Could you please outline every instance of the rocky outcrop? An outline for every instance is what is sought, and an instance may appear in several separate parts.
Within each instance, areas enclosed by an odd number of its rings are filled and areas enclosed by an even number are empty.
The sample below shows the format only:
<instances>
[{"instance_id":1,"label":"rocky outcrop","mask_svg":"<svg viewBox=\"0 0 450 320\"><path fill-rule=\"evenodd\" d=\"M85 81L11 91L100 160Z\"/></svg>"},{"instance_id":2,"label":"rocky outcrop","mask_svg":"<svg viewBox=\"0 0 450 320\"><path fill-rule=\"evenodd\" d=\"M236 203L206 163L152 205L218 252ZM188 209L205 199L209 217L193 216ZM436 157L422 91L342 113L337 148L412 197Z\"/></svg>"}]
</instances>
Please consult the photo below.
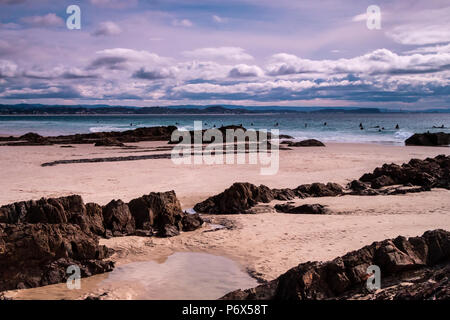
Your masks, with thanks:
<instances>
[{"instance_id":1,"label":"rocky outcrop","mask_svg":"<svg viewBox=\"0 0 450 320\"><path fill-rule=\"evenodd\" d=\"M450 134L442 132L434 133L426 132L428 133L423 133L417 134L417 133L412 136L405 141L405 145L409 146L413 145L420 146L441 146L450 145Z\"/></svg>"},{"instance_id":2,"label":"rocky outcrop","mask_svg":"<svg viewBox=\"0 0 450 320\"><path fill-rule=\"evenodd\" d=\"M407 163L401 165L393 164L385 164L381 167L376 168L373 172L365 174L359 179L361 183L356 184L356 182L352 182L353 186L352 189L355 190L362 188L362 183L369 183L373 189L377 189L388 186L395 185L409 185L418 186L426 188L443 188L450 189L450 156L440 155L433 158L428 158L424 160L412 159Z\"/></svg>"},{"instance_id":3,"label":"rocky outcrop","mask_svg":"<svg viewBox=\"0 0 450 320\"><path fill-rule=\"evenodd\" d=\"M105 229L109 230L115 236L130 235L134 234L135 230L135 221L131 213L127 204L120 200L113 200L103 208L103 216Z\"/></svg>"},{"instance_id":4,"label":"rocky outcrop","mask_svg":"<svg viewBox=\"0 0 450 320\"><path fill-rule=\"evenodd\" d=\"M329 182L328 184L318 183L306 184L298 186L295 190L297 194L303 197L331 197L341 195L343 194L343 187L338 184Z\"/></svg>"},{"instance_id":5,"label":"rocky outcrop","mask_svg":"<svg viewBox=\"0 0 450 320\"><path fill-rule=\"evenodd\" d=\"M125 146L124 143L121 142L114 138L105 138L100 140L96 142L95 142L94 146L112 146L121 147Z\"/></svg>"},{"instance_id":6,"label":"rocky outcrop","mask_svg":"<svg viewBox=\"0 0 450 320\"><path fill-rule=\"evenodd\" d=\"M169 236L178 234L181 231L191 231L200 227L203 222L200 216L196 215L189 216L182 211L180 203L174 191L167 191L169 192L155 193L153 192L136 199L131 200L128 205L132 215L135 220L137 229L142 229L146 230L151 229L157 229L161 236Z\"/></svg>"},{"instance_id":7,"label":"rocky outcrop","mask_svg":"<svg viewBox=\"0 0 450 320\"><path fill-rule=\"evenodd\" d=\"M279 204L274 207L277 212L295 214L330 214L330 211L325 206L318 204L306 204L298 206L293 205L288 203L289 204Z\"/></svg>"},{"instance_id":8,"label":"rocky outcrop","mask_svg":"<svg viewBox=\"0 0 450 320\"><path fill-rule=\"evenodd\" d=\"M147 127L119 132L118 131L89 133L85 134L66 135L43 137L35 133L28 133L20 137L9 137L6 144L11 146L18 145L38 145L61 144L84 144L107 145L111 145L120 146L124 143L128 143L146 141L169 141L173 131L177 130L177 127L173 126L162 126L160 127Z\"/></svg>"},{"instance_id":9,"label":"rocky outcrop","mask_svg":"<svg viewBox=\"0 0 450 320\"><path fill-rule=\"evenodd\" d=\"M77 225L66 223L49 224L41 223L26 223L10 224L0 223L0 291L10 289L36 287L66 281L70 275L66 272L69 265L79 266L82 278L96 274L111 271L115 265L111 262L102 260L109 255L107 248L98 244L98 239L90 233L86 233Z\"/></svg>"},{"instance_id":10,"label":"rocky outcrop","mask_svg":"<svg viewBox=\"0 0 450 320\"><path fill-rule=\"evenodd\" d=\"M252 289L235 291L226 295L221 299L246 300L311 300L351 298L360 295L369 295L365 284L368 277L367 268L372 265L378 266L381 271L381 287L391 286L393 282L399 284L405 281L412 272L420 272L424 275L422 283L416 283L412 290L399 290L397 294L388 296L387 298L401 299L409 299L413 297L420 297L432 299L450 299L448 284L450 257L450 232L443 230L426 231L421 237L412 237L408 239L400 236L396 238L377 242L327 262L309 262L303 263L291 269L276 279ZM437 279L445 287L440 287L434 283L425 281L442 272ZM368 297L374 299L384 297L378 293Z\"/></svg>"},{"instance_id":11,"label":"rocky outcrop","mask_svg":"<svg viewBox=\"0 0 450 320\"><path fill-rule=\"evenodd\" d=\"M282 141L281 144L285 144L290 147L325 147L325 143L324 145L321 141L314 139L306 139L308 140L296 141Z\"/></svg>"},{"instance_id":12,"label":"rocky outcrop","mask_svg":"<svg viewBox=\"0 0 450 320\"><path fill-rule=\"evenodd\" d=\"M263 185L258 186L248 183L235 183L223 192L204 201L195 205L194 208L195 212L214 214L235 214L246 213L246 211L255 205L260 202L267 203L273 200L274 196L270 188Z\"/></svg>"},{"instance_id":13,"label":"rocky outcrop","mask_svg":"<svg viewBox=\"0 0 450 320\"><path fill-rule=\"evenodd\" d=\"M129 205L120 200L113 200L103 207L95 203L85 204L80 196L76 195L65 197L18 202L0 207L0 290L34 287L66 281L70 274L66 273L68 266L75 265L80 268L82 277L104 272L111 271L114 265L110 262L104 260L110 253L106 247L99 245L98 236L108 237L128 235L151 236L156 234L165 237L177 236L181 231L192 231L201 227L204 221L198 214L190 215L184 213L174 191L159 193L153 193L134 200Z\"/></svg>"},{"instance_id":14,"label":"rocky outcrop","mask_svg":"<svg viewBox=\"0 0 450 320\"><path fill-rule=\"evenodd\" d=\"M295 189L271 189L263 185L258 186L248 183L235 183L223 192L195 205L194 208L195 212L214 214L229 214L254 213L250 209L258 203L267 203L273 200L291 200L296 197L304 198L307 197L316 197L335 196L343 194L343 188L339 184L333 183L321 184L323 183L317 183L301 185Z\"/></svg>"}]
</instances>

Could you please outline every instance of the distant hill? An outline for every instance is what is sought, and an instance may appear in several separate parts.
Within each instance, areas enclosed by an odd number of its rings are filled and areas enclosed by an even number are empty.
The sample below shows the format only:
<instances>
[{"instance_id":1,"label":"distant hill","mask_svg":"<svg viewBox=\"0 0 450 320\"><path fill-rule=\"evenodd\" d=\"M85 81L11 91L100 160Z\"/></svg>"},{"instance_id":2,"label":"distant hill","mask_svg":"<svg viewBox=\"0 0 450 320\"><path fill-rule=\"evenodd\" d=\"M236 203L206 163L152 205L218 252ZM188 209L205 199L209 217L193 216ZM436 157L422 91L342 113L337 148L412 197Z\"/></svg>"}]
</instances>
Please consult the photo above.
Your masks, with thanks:
<instances>
[{"instance_id":1,"label":"distant hill","mask_svg":"<svg viewBox=\"0 0 450 320\"><path fill-rule=\"evenodd\" d=\"M450 113L450 109L435 109L415 111L407 110L402 111L385 109L371 108L339 107L292 107L270 106L259 107L257 106L222 106L218 105L208 106L184 105L178 106L154 107L140 107L120 106L98 105L52 105L32 104L0 105L0 115L84 115L107 114L127 114L131 115L135 114L139 115L152 114L251 114L274 113L383 113L400 112L404 113L421 112Z\"/></svg>"}]
</instances>

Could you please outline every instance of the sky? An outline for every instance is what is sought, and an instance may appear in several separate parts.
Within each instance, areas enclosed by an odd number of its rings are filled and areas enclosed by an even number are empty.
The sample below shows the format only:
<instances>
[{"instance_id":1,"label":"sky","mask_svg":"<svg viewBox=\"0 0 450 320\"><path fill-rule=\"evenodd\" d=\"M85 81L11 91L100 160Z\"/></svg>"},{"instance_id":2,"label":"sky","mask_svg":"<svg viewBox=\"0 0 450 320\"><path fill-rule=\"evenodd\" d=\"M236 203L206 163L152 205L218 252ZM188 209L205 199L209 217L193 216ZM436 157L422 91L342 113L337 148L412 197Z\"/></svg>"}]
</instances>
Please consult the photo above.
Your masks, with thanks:
<instances>
[{"instance_id":1,"label":"sky","mask_svg":"<svg viewBox=\"0 0 450 320\"><path fill-rule=\"evenodd\" d=\"M369 0L307 0L86 0L82 1L20 0L0 0L0 104L32 103L53 104L99 104L139 106L194 105L261 105L334 107L339 106L415 109L434 108L450 108L450 2L446 0ZM70 15L65 11L69 5L78 5L81 11L81 29L68 29L66 22ZM379 29L368 28L368 7L372 5L379 6L381 19Z\"/></svg>"}]
</instances>

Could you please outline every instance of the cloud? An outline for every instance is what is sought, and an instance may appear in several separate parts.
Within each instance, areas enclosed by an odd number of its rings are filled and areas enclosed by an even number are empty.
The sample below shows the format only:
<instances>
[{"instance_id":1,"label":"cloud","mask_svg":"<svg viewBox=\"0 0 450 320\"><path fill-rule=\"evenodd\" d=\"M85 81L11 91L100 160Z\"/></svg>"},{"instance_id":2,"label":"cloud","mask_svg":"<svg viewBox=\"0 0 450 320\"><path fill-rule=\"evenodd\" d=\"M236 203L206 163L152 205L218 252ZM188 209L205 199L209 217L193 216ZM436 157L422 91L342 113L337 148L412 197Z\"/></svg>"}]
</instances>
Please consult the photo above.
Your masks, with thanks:
<instances>
[{"instance_id":1,"label":"cloud","mask_svg":"<svg viewBox=\"0 0 450 320\"><path fill-rule=\"evenodd\" d=\"M112 70L119 70L130 69L137 66L139 64L162 64L169 63L171 60L167 58L161 57L158 55L144 50L140 51L131 49L123 48L115 48L113 49L107 49L96 52L100 57L94 59L88 67L88 69L106 68Z\"/></svg>"},{"instance_id":2,"label":"cloud","mask_svg":"<svg viewBox=\"0 0 450 320\"><path fill-rule=\"evenodd\" d=\"M226 23L227 21L227 19L219 16L217 15L213 15L212 18L214 22L219 23Z\"/></svg>"},{"instance_id":3,"label":"cloud","mask_svg":"<svg viewBox=\"0 0 450 320\"><path fill-rule=\"evenodd\" d=\"M0 60L0 78L11 77L13 77L14 76L17 69L17 65L13 62L6 60Z\"/></svg>"},{"instance_id":4,"label":"cloud","mask_svg":"<svg viewBox=\"0 0 450 320\"><path fill-rule=\"evenodd\" d=\"M149 80L157 80L169 78L174 76L175 71L174 68L164 68L149 70L148 71L144 68L141 68L133 74L133 78Z\"/></svg>"},{"instance_id":5,"label":"cloud","mask_svg":"<svg viewBox=\"0 0 450 320\"><path fill-rule=\"evenodd\" d=\"M186 19L183 19L181 20L176 19L172 21L172 25L178 27L192 27L193 25L193 24L190 20Z\"/></svg>"},{"instance_id":6,"label":"cloud","mask_svg":"<svg viewBox=\"0 0 450 320\"><path fill-rule=\"evenodd\" d=\"M7 99L52 99L68 99L81 98L83 97L79 91L79 90L72 86L49 86L44 88L26 88L7 90L0 94L0 98Z\"/></svg>"},{"instance_id":7,"label":"cloud","mask_svg":"<svg viewBox=\"0 0 450 320\"><path fill-rule=\"evenodd\" d=\"M104 8L123 9L123 8L134 7L138 4L138 0L90 0L90 3L93 5Z\"/></svg>"},{"instance_id":8,"label":"cloud","mask_svg":"<svg viewBox=\"0 0 450 320\"><path fill-rule=\"evenodd\" d=\"M98 27L92 34L95 36L108 36L117 35L121 33L122 31L120 27L115 23L111 21L107 21L105 22L101 22Z\"/></svg>"},{"instance_id":9,"label":"cloud","mask_svg":"<svg viewBox=\"0 0 450 320\"><path fill-rule=\"evenodd\" d=\"M21 19L21 21L32 26L37 27L45 27L60 26L64 25L64 23L63 19L59 17L54 13L49 13L43 16L35 16L25 17Z\"/></svg>"},{"instance_id":10,"label":"cloud","mask_svg":"<svg viewBox=\"0 0 450 320\"><path fill-rule=\"evenodd\" d=\"M393 28L391 31L386 32L386 35L395 41L401 44L408 45L425 45L441 43L450 42L450 22L442 24L422 26L414 25L415 24L408 25L404 25Z\"/></svg>"},{"instance_id":11,"label":"cloud","mask_svg":"<svg viewBox=\"0 0 450 320\"><path fill-rule=\"evenodd\" d=\"M213 59L236 60L236 61L243 60L252 60L253 58L252 56L246 53L244 49L237 47L212 47L210 48L203 48L197 49L190 51L186 51L182 52L183 55L190 58L199 59L210 59L215 60Z\"/></svg>"},{"instance_id":12,"label":"cloud","mask_svg":"<svg viewBox=\"0 0 450 320\"><path fill-rule=\"evenodd\" d=\"M398 55L386 49L379 49L364 55L349 59L327 60L313 60L305 59L292 55L283 53L272 56L272 62L266 68L268 75L275 76L279 76L301 74L322 74L326 75L343 74L349 73L354 74L370 75L385 74L394 74L433 73L447 70L450 63L450 54L446 53L421 55L422 54L406 55Z\"/></svg>"},{"instance_id":13,"label":"cloud","mask_svg":"<svg viewBox=\"0 0 450 320\"><path fill-rule=\"evenodd\" d=\"M361 14L360 14L353 17L352 20L353 22L357 22L366 21L367 19L367 14L365 13Z\"/></svg>"},{"instance_id":14,"label":"cloud","mask_svg":"<svg viewBox=\"0 0 450 320\"><path fill-rule=\"evenodd\" d=\"M9 5L20 4L25 2L25 0L0 0L0 4L5 4Z\"/></svg>"},{"instance_id":15,"label":"cloud","mask_svg":"<svg viewBox=\"0 0 450 320\"><path fill-rule=\"evenodd\" d=\"M245 64L241 64L232 68L229 73L229 77L237 78L254 77L262 76L264 73L260 67L256 66L250 66Z\"/></svg>"}]
</instances>

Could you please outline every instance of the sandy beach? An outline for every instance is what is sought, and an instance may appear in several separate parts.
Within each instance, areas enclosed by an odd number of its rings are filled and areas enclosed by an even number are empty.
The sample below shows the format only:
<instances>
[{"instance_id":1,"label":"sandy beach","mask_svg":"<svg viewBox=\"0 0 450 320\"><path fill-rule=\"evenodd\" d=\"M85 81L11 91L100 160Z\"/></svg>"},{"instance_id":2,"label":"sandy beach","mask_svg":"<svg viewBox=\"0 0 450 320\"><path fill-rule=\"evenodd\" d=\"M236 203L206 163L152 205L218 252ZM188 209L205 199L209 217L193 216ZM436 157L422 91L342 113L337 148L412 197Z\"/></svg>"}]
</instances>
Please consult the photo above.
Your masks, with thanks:
<instances>
[{"instance_id":1,"label":"sandy beach","mask_svg":"<svg viewBox=\"0 0 450 320\"><path fill-rule=\"evenodd\" d=\"M319 182L336 182L344 185L383 164L392 162L400 164L414 158L422 159L442 154L450 154L450 148L388 146L372 144L344 144L330 143L324 148L298 148L280 151L280 168L278 174L271 176L261 176L257 165L176 165L169 159L160 159L98 163L64 164L42 168L42 163L60 160L149 154L169 152L156 148L167 145L161 142L136 143L137 149L108 148L89 145L76 145L72 148L62 148L58 146L1 147L0 163L2 167L0 205L17 201L80 194L86 202L94 201L103 205L115 198L127 201L153 191L175 190L184 210L191 208L197 203L228 188L233 182L250 182L256 184L264 184L272 188L293 187L306 183ZM257 215L204 215L211 223L224 224L231 228L208 232L208 223L203 228L171 238L148 238L132 236L107 239L102 239L101 243L117 251L112 258L119 266L131 262L153 260L163 261L174 252L203 252L230 258L256 278L262 280L271 280L299 263L314 260L325 261L376 241L399 236L417 236L430 229L450 229L450 190L435 189L427 192L388 196L352 196L297 199L296 204L326 204L332 215L299 215L278 213L272 208L276 202L256 206ZM31 292L43 292L44 287L13 293L17 297L37 297ZM117 297L127 298L118 293Z\"/></svg>"}]
</instances>

